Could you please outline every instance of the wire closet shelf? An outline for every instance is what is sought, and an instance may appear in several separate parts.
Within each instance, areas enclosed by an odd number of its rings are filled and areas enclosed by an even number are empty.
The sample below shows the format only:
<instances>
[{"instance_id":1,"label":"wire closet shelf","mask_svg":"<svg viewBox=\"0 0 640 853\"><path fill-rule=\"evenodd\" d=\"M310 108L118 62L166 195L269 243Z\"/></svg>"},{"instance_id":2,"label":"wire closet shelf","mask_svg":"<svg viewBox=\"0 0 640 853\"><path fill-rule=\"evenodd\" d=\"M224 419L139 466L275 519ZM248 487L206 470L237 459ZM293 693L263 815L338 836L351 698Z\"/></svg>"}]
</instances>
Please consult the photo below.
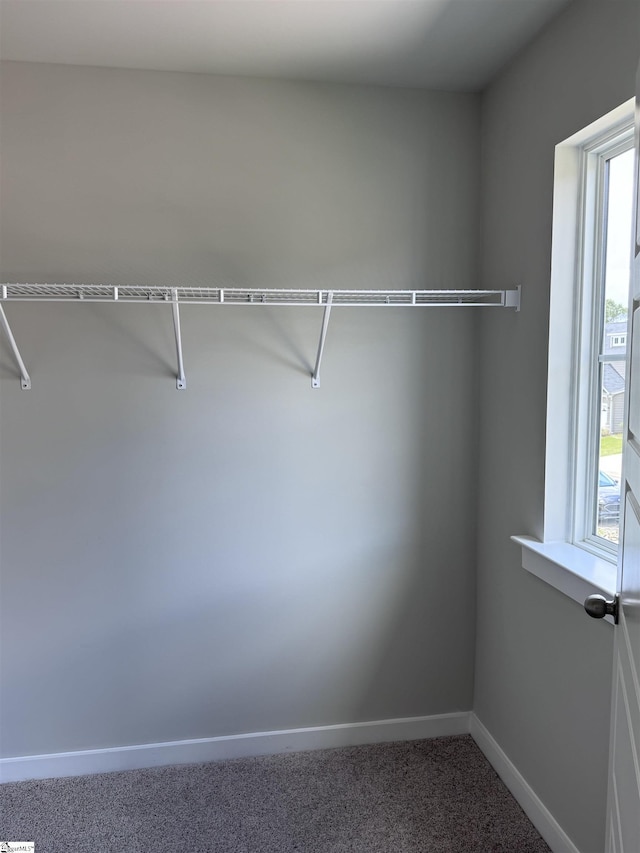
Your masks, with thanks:
<instances>
[{"instance_id":1,"label":"wire closet shelf","mask_svg":"<svg viewBox=\"0 0 640 853\"><path fill-rule=\"evenodd\" d=\"M519 290L428 290L294 289L187 286L153 286L61 283L7 283L1 285L0 300L5 301L88 301L107 302L114 301L139 303L170 302L219 305L224 304L243 305L326 306L332 293L331 303L335 306L355 307L372 306L431 306L504 307L519 308Z\"/></svg>"},{"instance_id":2,"label":"wire closet shelf","mask_svg":"<svg viewBox=\"0 0 640 853\"><path fill-rule=\"evenodd\" d=\"M175 386L180 390L186 389L179 308L180 304L205 305L235 305L316 306L324 309L315 367L311 376L312 388L320 388L320 369L332 307L499 307L520 310L520 287L509 290L379 290L239 288L231 287L111 285L106 284L44 283L0 283L0 321L20 371L22 390L31 389L31 380L10 327L2 303L15 302L101 302L163 304L172 306L178 370Z\"/></svg>"}]
</instances>

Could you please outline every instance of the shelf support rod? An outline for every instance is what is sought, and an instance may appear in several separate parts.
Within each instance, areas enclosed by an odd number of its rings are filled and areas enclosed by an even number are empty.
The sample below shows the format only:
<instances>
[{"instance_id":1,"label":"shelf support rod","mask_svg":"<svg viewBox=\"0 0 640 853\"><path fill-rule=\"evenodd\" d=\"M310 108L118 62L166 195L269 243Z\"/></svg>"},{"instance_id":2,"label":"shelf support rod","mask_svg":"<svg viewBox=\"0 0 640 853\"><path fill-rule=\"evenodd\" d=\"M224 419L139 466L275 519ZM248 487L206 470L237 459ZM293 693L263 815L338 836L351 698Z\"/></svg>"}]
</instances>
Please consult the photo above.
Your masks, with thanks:
<instances>
[{"instance_id":1,"label":"shelf support rod","mask_svg":"<svg viewBox=\"0 0 640 853\"><path fill-rule=\"evenodd\" d=\"M181 330L179 308L177 289L172 289L172 306L178 368L178 375L176 381L176 389L181 390L186 389L186 379L184 370L184 366L182 348Z\"/></svg>"},{"instance_id":2,"label":"shelf support rod","mask_svg":"<svg viewBox=\"0 0 640 853\"><path fill-rule=\"evenodd\" d=\"M15 359L19 367L21 375L21 386L22 390L27 390L31 389L31 380L13 335L2 305L0 305L0 321L13 353Z\"/></svg>"},{"instance_id":3,"label":"shelf support rod","mask_svg":"<svg viewBox=\"0 0 640 853\"><path fill-rule=\"evenodd\" d=\"M319 343L315 366L311 381L312 388L316 389L320 387L320 368L325 344L333 298L333 291L329 291L327 295Z\"/></svg>"}]
</instances>

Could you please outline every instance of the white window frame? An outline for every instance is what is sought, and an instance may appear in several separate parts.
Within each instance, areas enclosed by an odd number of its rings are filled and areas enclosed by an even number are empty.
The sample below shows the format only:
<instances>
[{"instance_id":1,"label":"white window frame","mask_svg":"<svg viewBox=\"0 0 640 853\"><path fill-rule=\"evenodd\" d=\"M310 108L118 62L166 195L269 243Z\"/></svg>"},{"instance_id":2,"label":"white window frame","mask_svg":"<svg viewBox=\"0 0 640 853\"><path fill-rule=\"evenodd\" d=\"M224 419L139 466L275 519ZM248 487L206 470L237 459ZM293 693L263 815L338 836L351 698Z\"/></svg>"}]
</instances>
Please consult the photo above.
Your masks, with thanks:
<instances>
[{"instance_id":1,"label":"white window frame","mask_svg":"<svg viewBox=\"0 0 640 853\"><path fill-rule=\"evenodd\" d=\"M596 211L601 208L604 189L604 159L626 150L633 139L634 103L632 99L556 147L554 185L551 289L550 301L544 521L539 536L513 536L514 541L522 546L522 566L581 604L593 591L613 596L616 582L616 547L590 534L591 508L597 499L597 482L587 483L585 460L597 457L598 430L593 430L591 412L600 412L600 394L597 356L602 345L604 254L602 223L597 220Z\"/></svg>"},{"instance_id":2,"label":"white window frame","mask_svg":"<svg viewBox=\"0 0 640 853\"><path fill-rule=\"evenodd\" d=\"M572 508L570 542L616 564L617 546L595 535L592 529L595 508L597 504L601 398L602 394L599 357L604 349L603 340L605 297L605 264L607 161L633 148L634 136L633 116L622 129L617 125L580 147L580 197L578 217L578 259L574 287L575 317L573 323L574 357L573 423ZM605 360L616 361L620 356L610 355ZM632 247L629 235L629 252Z\"/></svg>"},{"instance_id":3,"label":"white window frame","mask_svg":"<svg viewBox=\"0 0 640 853\"><path fill-rule=\"evenodd\" d=\"M611 342L610 347L626 347L627 335L625 334L618 335L611 335Z\"/></svg>"}]
</instances>

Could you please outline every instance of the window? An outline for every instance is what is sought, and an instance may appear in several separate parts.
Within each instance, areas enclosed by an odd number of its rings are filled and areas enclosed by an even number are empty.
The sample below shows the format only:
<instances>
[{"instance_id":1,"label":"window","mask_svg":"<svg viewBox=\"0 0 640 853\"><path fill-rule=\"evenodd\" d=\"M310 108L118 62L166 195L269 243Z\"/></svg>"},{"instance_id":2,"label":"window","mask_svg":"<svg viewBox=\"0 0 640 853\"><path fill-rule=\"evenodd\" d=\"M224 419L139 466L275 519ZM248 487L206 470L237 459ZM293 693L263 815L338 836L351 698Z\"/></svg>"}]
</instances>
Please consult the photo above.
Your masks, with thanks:
<instances>
[{"instance_id":1,"label":"window","mask_svg":"<svg viewBox=\"0 0 640 853\"><path fill-rule=\"evenodd\" d=\"M632 128L614 129L581 146L581 189L578 216L578 237L582 255L577 273L577 314L574 333L575 390L574 394L575 422L572 542L598 552L614 560L619 536L620 492L624 403L625 394L627 309L629 300L634 157Z\"/></svg>"},{"instance_id":2,"label":"window","mask_svg":"<svg viewBox=\"0 0 640 853\"><path fill-rule=\"evenodd\" d=\"M634 154L633 147L633 99L556 147L555 161L546 444L544 526L541 539L513 537L523 548L523 566L580 602L594 590L610 595L615 591L617 549L619 528L622 438L624 409L631 246Z\"/></svg>"}]
</instances>

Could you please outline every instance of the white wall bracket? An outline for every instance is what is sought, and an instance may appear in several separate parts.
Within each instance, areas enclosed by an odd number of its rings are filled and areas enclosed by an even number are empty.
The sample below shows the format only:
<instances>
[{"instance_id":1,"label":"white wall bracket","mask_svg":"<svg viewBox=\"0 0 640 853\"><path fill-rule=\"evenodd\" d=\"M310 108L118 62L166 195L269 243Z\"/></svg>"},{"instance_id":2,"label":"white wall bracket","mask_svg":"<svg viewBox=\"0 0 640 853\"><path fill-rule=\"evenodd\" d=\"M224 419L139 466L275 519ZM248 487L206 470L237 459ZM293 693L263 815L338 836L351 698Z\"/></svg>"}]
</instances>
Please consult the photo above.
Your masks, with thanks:
<instances>
[{"instance_id":1,"label":"white wall bracket","mask_svg":"<svg viewBox=\"0 0 640 853\"><path fill-rule=\"evenodd\" d=\"M513 308L516 312L520 312L521 302L521 286L519 285L513 290L508 290L504 292L504 306L508 308Z\"/></svg>"},{"instance_id":2,"label":"white wall bracket","mask_svg":"<svg viewBox=\"0 0 640 853\"><path fill-rule=\"evenodd\" d=\"M321 331L316 360L315 367L312 376L311 382L312 388L316 389L320 387L320 369L328 327L333 300L333 291L328 292L324 311Z\"/></svg>"},{"instance_id":3,"label":"white wall bracket","mask_svg":"<svg viewBox=\"0 0 640 853\"><path fill-rule=\"evenodd\" d=\"M172 307L177 359L178 365L178 374L176 380L176 388L179 390L186 390L186 379L185 375L182 348L181 331L178 296L177 289L172 289Z\"/></svg>"},{"instance_id":4,"label":"white wall bracket","mask_svg":"<svg viewBox=\"0 0 640 853\"><path fill-rule=\"evenodd\" d=\"M12 332L2 305L0 305L0 321L13 353L15 359L20 370L21 376L21 386L22 390L27 390L31 389L31 380L23 360Z\"/></svg>"}]
</instances>

